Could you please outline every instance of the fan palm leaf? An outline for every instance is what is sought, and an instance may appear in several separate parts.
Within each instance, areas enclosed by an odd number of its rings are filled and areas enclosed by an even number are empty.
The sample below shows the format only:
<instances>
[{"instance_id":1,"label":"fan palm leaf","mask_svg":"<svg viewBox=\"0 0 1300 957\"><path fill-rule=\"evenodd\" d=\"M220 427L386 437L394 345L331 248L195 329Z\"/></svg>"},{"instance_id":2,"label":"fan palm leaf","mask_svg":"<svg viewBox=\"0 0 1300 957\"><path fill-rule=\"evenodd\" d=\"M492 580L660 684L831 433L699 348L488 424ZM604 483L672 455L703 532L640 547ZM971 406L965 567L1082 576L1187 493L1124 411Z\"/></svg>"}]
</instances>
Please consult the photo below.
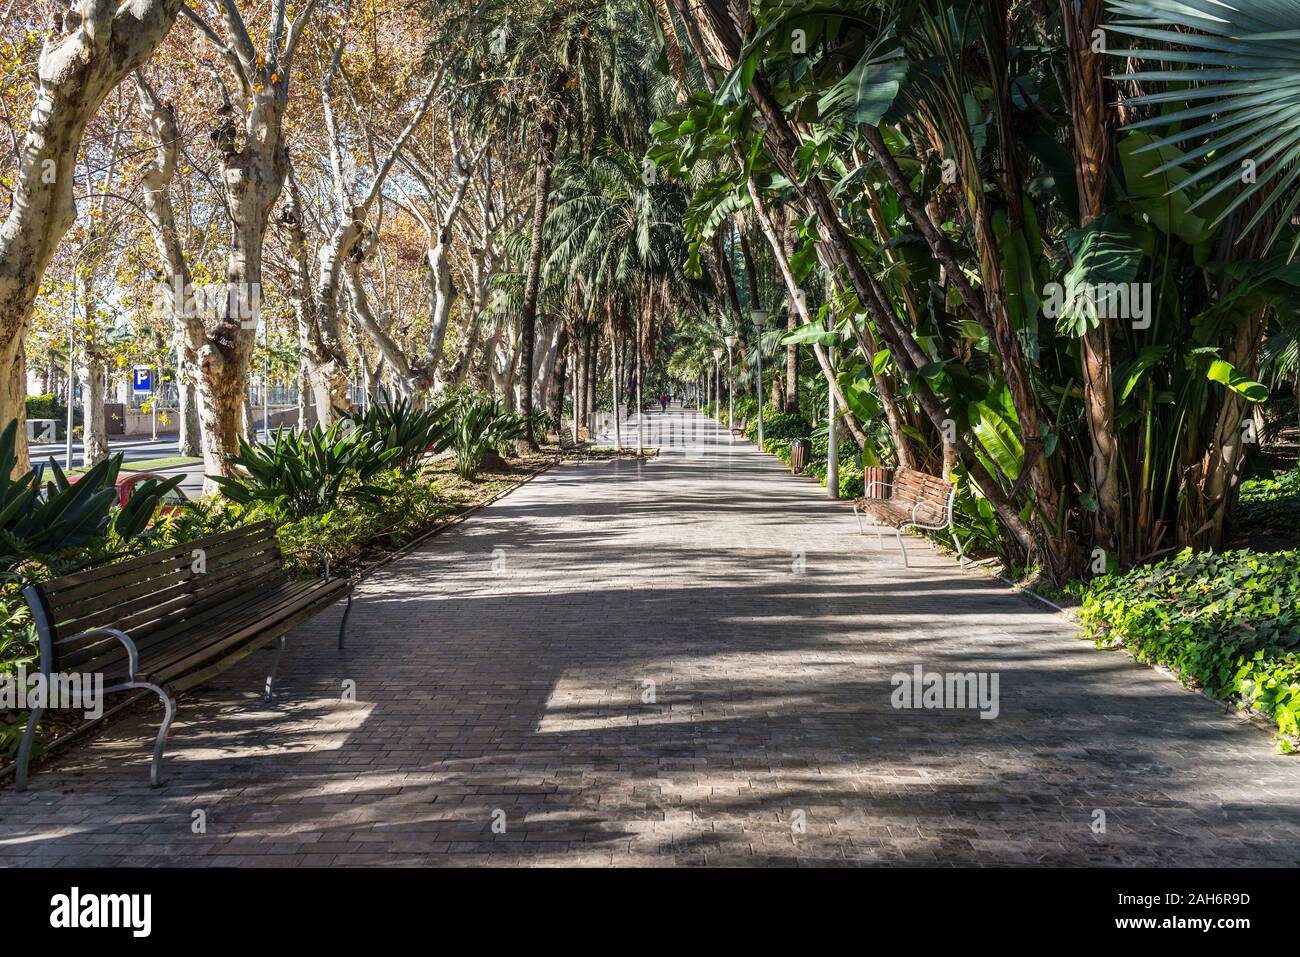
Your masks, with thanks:
<instances>
[{"instance_id":1,"label":"fan palm leaf","mask_svg":"<svg viewBox=\"0 0 1300 957\"><path fill-rule=\"evenodd\" d=\"M1175 102L1189 105L1131 124L1130 128L1183 126L1179 129L1138 149L1140 153L1194 141L1198 146L1151 171L1154 176L1208 156L1210 161L1172 186L1178 191L1217 177L1217 182L1194 198L1193 210L1236 188L1213 221L1216 225L1260 193L1263 197L1241 234L1249 233L1266 215L1275 214L1277 222L1266 242L1274 243L1300 201L1296 183L1300 173L1300 63L1300 0L1236 0L1235 5L1217 0L1109 0L1109 10L1123 18L1109 23L1106 30L1158 45L1107 51L1113 55L1153 61L1167 68L1124 74L1123 81L1174 87L1130 98L1131 104L1161 106Z\"/></svg>"}]
</instances>

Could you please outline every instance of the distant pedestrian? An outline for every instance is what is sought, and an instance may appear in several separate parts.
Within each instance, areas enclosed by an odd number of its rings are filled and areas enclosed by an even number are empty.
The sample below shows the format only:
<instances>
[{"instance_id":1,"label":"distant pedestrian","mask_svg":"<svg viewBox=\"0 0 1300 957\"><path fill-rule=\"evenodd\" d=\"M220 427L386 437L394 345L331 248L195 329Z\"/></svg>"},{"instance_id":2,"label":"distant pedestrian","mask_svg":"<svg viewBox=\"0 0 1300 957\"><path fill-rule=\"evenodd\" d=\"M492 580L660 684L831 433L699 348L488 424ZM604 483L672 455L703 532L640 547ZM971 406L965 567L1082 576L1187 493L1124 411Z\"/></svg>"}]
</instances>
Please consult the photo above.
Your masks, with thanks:
<instances>
[{"instance_id":1,"label":"distant pedestrian","mask_svg":"<svg viewBox=\"0 0 1300 957\"><path fill-rule=\"evenodd\" d=\"M661 412L666 413L667 406L669 401L668 396L664 391L659 394L659 400L661 407Z\"/></svg>"}]
</instances>

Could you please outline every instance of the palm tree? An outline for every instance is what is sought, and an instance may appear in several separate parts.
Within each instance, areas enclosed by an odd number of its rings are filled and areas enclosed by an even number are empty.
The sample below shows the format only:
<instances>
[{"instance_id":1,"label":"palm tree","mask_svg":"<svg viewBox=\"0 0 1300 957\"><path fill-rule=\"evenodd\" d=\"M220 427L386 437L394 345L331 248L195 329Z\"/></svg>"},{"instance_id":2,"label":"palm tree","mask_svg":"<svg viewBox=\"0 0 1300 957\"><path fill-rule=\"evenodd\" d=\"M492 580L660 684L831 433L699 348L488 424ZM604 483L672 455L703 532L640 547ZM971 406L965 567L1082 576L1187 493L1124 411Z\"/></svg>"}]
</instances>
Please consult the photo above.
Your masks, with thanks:
<instances>
[{"instance_id":1,"label":"palm tree","mask_svg":"<svg viewBox=\"0 0 1300 957\"><path fill-rule=\"evenodd\" d=\"M605 153L584 162L572 159L561 166L557 203L546 225L552 241L545 271L574 279L583 275L589 295L608 304L611 316L629 319L634 333L636 406L639 411L644 362L651 361L663 319L675 301L691 297L693 290L683 271L687 253L679 225L687 203L682 189L647 176L629 151L614 143L605 143Z\"/></svg>"},{"instance_id":2,"label":"palm tree","mask_svg":"<svg viewBox=\"0 0 1300 957\"><path fill-rule=\"evenodd\" d=\"M1191 207L1214 208L1216 197L1227 192L1230 197L1217 213L1216 224L1251 202L1251 218L1237 233L1243 236L1263 223L1274 223L1265 246L1275 243L1300 201L1300 163L1300 129L1294 121L1300 110L1297 80L1300 75L1300 51L1294 42L1300 27L1300 0L1254 0L1234 6L1213 0L1109 0L1109 9L1124 18L1106 24L1108 31L1162 44L1155 48L1109 50L1112 55L1157 61L1167 69L1127 74L1126 81L1172 87L1165 91L1129 97L1127 105L1135 107L1187 103L1183 108L1131 123L1129 129L1178 125L1177 132L1142 147L1145 152L1191 142L1199 145L1160 166L1157 173L1209 156L1211 160L1176 185L1181 191L1212 176L1219 176L1216 185L1200 194ZM1293 257L1300 244L1299 235L1290 249ZM1188 90L1187 83L1201 84Z\"/></svg>"},{"instance_id":3,"label":"palm tree","mask_svg":"<svg viewBox=\"0 0 1300 957\"><path fill-rule=\"evenodd\" d=\"M627 0L485 0L470 14L455 0L434 0L435 15L451 24L475 16L459 68L461 84L471 116L479 123L501 135L512 135L531 141L533 154L533 199L521 316L522 334L519 363L522 415L531 423L537 311L542 281L546 219L556 162L566 147L578 155L607 135L646 125L642 104L650 79L643 67L648 42L627 26L637 18L637 7ZM530 426L521 441L522 448L537 449Z\"/></svg>"}]
</instances>

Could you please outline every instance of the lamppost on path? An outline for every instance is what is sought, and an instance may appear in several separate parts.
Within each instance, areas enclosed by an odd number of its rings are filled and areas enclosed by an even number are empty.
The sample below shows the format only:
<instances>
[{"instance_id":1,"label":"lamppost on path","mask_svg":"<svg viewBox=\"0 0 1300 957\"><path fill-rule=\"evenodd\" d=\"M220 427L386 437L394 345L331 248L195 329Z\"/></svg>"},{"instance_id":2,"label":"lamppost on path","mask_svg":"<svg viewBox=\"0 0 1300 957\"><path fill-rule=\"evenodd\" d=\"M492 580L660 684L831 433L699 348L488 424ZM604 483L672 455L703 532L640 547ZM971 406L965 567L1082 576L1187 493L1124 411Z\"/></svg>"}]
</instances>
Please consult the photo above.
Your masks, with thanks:
<instances>
[{"instance_id":1,"label":"lamppost on path","mask_svg":"<svg viewBox=\"0 0 1300 957\"><path fill-rule=\"evenodd\" d=\"M838 447L836 421L836 401L834 387L828 389L829 399L827 468L827 489L828 499L839 499L838 460ZM835 348L833 343L828 346L828 363L833 374L835 369Z\"/></svg>"},{"instance_id":2,"label":"lamppost on path","mask_svg":"<svg viewBox=\"0 0 1300 957\"><path fill-rule=\"evenodd\" d=\"M728 360L728 395L729 399L728 416L728 426L729 430L734 426L734 384L733 361L733 349L736 339L735 335L729 335L725 337Z\"/></svg>"},{"instance_id":3,"label":"lamppost on path","mask_svg":"<svg viewBox=\"0 0 1300 957\"><path fill-rule=\"evenodd\" d=\"M758 446L760 450L764 448L764 429L763 420L764 388L761 355L761 337L768 314L767 310L755 309L750 312L754 328L757 357L757 379L756 396L758 403Z\"/></svg>"},{"instance_id":4,"label":"lamppost on path","mask_svg":"<svg viewBox=\"0 0 1300 957\"><path fill-rule=\"evenodd\" d=\"M65 444L65 470L71 472L73 465L73 434L75 390L74 370L75 348L76 296L76 264L74 263L71 285L71 308L68 327L69 336L68 351L67 387L67 414Z\"/></svg>"},{"instance_id":5,"label":"lamppost on path","mask_svg":"<svg viewBox=\"0 0 1300 957\"><path fill-rule=\"evenodd\" d=\"M714 398L718 406L718 410L720 414L721 392L720 365L720 361L723 351L721 348L714 348L713 353L715 361L715 394Z\"/></svg>"}]
</instances>

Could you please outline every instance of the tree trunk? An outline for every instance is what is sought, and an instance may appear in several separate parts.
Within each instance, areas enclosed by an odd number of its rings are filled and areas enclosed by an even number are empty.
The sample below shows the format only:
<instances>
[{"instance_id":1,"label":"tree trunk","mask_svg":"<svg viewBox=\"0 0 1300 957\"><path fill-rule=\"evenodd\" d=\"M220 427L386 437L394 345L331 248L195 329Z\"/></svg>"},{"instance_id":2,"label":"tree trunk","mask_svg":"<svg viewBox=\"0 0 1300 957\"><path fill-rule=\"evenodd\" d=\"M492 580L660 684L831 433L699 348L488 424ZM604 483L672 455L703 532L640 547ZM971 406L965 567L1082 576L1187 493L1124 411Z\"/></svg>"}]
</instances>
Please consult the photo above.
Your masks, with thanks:
<instances>
[{"instance_id":1,"label":"tree trunk","mask_svg":"<svg viewBox=\"0 0 1300 957\"><path fill-rule=\"evenodd\" d=\"M1105 54L1092 52L1092 32L1101 26L1103 0L1061 0L1070 87L1069 96L1081 227L1105 212L1105 187L1114 134L1109 112ZM1092 522L1094 543L1122 561L1130 557L1121 536L1123 508L1119 473L1121 450L1115 428L1115 406L1110 319L1102 315L1097 326L1084 334L1080 344L1084 406L1092 447L1090 470L1097 506Z\"/></svg>"},{"instance_id":2,"label":"tree trunk","mask_svg":"<svg viewBox=\"0 0 1300 957\"><path fill-rule=\"evenodd\" d=\"M549 396L549 411L552 422L557 424L557 429L563 425L563 406L566 382L570 382L576 373L574 350L570 349L570 339L566 322L560 322L555 349L555 359L552 366L551 386Z\"/></svg>"},{"instance_id":3,"label":"tree trunk","mask_svg":"<svg viewBox=\"0 0 1300 957\"><path fill-rule=\"evenodd\" d=\"M86 352L79 378L82 384L83 406L83 464L88 467L96 465L109 457L105 402L106 372L104 360L90 345Z\"/></svg>"},{"instance_id":4,"label":"tree trunk","mask_svg":"<svg viewBox=\"0 0 1300 957\"><path fill-rule=\"evenodd\" d=\"M197 357L206 340L206 330L187 293L192 287L192 276L178 230L168 190L176 169L181 135L173 109L160 103L141 71L136 71L135 80L143 111L149 120L154 155L143 171L143 197L146 216L160 263L166 268L159 281L159 303L170 322L177 359L179 454L194 457L201 453L201 432L197 404Z\"/></svg>"},{"instance_id":5,"label":"tree trunk","mask_svg":"<svg viewBox=\"0 0 1300 957\"><path fill-rule=\"evenodd\" d=\"M621 374L620 352L617 338L611 327L610 340L610 369L612 410L614 434L614 448L617 452L622 450L622 437L620 408Z\"/></svg>"},{"instance_id":6,"label":"tree trunk","mask_svg":"<svg viewBox=\"0 0 1300 957\"><path fill-rule=\"evenodd\" d=\"M642 309L637 309L634 347L635 365L634 371L635 381L636 437L636 451L639 456L643 451L643 418L644 410L643 387L643 360L641 343L642 333Z\"/></svg>"},{"instance_id":7,"label":"tree trunk","mask_svg":"<svg viewBox=\"0 0 1300 957\"><path fill-rule=\"evenodd\" d=\"M74 167L86 124L125 76L145 62L169 31L180 7L180 0L139 0L119 4L113 0L83 0L63 14L59 31L47 37L37 68L39 87L20 155L9 214L0 229L0 368L9 378L0 393L0 422L17 419L16 471L19 475L29 468L25 426L26 365L24 343L43 274L74 217Z\"/></svg>"},{"instance_id":8,"label":"tree trunk","mask_svg":"<svg viewBox=\"0 0 1300 957\"><path fill-rule=\"evenodd\" d=\"M549 199L558 132L557 120L550 110L544 110L538 120L538 136L530 246L521 315L522 329L522 341L519 372L523 384L521 412L527 425L524 436L518 443L522 452L538 450L538 446L531 427L533 370L532 364L536 333L536 316L540 287L543 253L543 230Z\"/></svg>"},{"instance_id":9,"label":"tree trunk","mask_svg":"<svg viewBox=\"0 0 1300 957\"><path fill-rule=\"evenodd\" d=\"M188 363L182 356L183 343L177 343L178 367L177 385L178 403L178 455L196 457L201 455L201 438L198 408L197 385L192 362Z\"/></svg>"},{"instance_id":10,"label":"tree trunk","mask_svg":"<svg viewBox=\"0 0 1300 957\"><path fill-rule=\"evenodd\" d=\"M752 176L748 184L752 201L762 229L772 251L787 291L791 317L788 324L793 324L795 328L811 321L812 317L807 307L806 298L798 286L790 265L789 254L784 238L778 231L778 225L764 203ZM849 409L831 367L824 346L814 343L814 352L829 388L836 393L837 407L843 410L841 418L860 449L865 448L867 441L865 433Z\"/></svg>"},{"instance_id":11,"label":"tree trunk","mask_svg":"<svg viewBox=\"0 0 1300 957\"><path fill-rule=\"evenodd\" d=\"M214 336L208 339L199 357L200 378L199 382L200 414L205 474L226 476L232 472L224 456L237 450L243 423L242 409L248 380L249 363L255 343L258 306L250 309L248 303L260 298L262 282L262 245L271 207L279 193L283 172L276 177L256 159L249 163L249 177L227 177L245 187L228 190L236 201L231 206L235 212L232 244L228 260L227 308Z\"/></svg>"},{"instance_id":12,"label":"tree trunk","mask_svg":"<svg viewBox=\"0 0 1300 957\"><path fill-rule=\"evenodd\" d=\"M251 444L256 444L258 437L258 428L254 416L251 403L246 392L242 406L242 428L241 433L245 440Z\"/></svg>"},{"instance_id":13,"label":"tree trunk","mask_svg":"<svg viewBox=\"0 0 1300 957\"><path fill-rule=\"evenodd\" d=\"M599 350L600 344L598 327L592 326L588 331L586 339L585 374L585 382L584 413L583 424L588 431L590 438L594 425L594 418L596 398L596 387L599 374Z\"/></svg>"},{"instance_id":14,"label":"tree trunk","mask_svg":"<svg viewBox=\"0 0 1300 957\"><path fill-rule=\"evenodd\" d=\"M318 252L318 280L315 298L315 322L307 356L313 386L317 420L326 428L333 422L337 412L349 412L348 386L350 375L350 367L339 323L339 301L345 260L350 258L364 230L364 209L357 207L350 211L350 220L340 226Z\"/></svg>"}]
</instances>

